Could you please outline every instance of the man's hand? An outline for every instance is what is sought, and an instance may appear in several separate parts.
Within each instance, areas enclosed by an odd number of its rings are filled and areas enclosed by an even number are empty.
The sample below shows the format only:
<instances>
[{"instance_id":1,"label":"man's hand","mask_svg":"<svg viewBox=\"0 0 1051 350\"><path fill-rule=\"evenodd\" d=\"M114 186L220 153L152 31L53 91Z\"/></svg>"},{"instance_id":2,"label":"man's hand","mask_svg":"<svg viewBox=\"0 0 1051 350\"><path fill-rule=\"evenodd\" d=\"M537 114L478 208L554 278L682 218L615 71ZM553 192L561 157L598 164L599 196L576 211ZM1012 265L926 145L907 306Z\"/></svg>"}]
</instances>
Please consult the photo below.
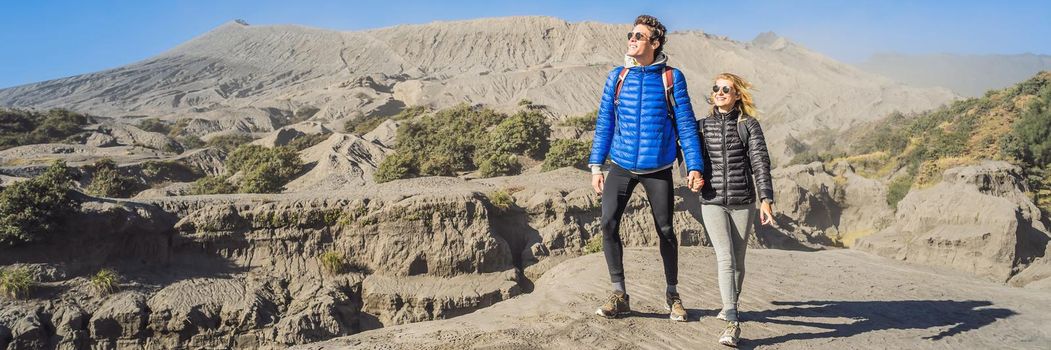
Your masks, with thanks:
<instances>
[{"instance_id":1,"label":"man's hand","mask_svg":"<svg viewBox=\"0 0 1051 350\"><path fill-rule=\"evenodd\" d=\"M604 175L602 174L593 174L592 177L592 186L596 193L601 194L603 190L604 186Z\"/></svg>"},{"instance_id":2,"label":"man's hand","mask_svg":"<svg viewBox=\"0 0 1051 350\"><path fill-rule=\"evenodd\" d=\"M699 192L704 185L704 181L699 171L693 170L695 171L690 171L687 177L687 187L689 187L691 191L695 192Z\"/></svg>"}]
</instances>

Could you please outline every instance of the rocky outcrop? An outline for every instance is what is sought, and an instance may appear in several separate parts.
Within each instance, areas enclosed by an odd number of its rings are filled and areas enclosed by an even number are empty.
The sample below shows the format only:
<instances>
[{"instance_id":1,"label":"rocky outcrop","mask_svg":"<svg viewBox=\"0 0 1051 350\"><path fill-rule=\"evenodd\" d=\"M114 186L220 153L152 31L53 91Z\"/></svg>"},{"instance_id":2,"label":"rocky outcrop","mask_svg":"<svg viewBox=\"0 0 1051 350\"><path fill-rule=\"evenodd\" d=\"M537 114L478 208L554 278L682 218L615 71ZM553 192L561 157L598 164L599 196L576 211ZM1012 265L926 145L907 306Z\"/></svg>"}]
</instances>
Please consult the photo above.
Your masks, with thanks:
<instances>
[{"instance_id":1,"label":"rocky outcrop","mask_svg":"<svg viewBox=\"0 0 1051 350\"><path fill-rule=\"evenodd\" d=\"M399 122L392 119L388 119L383 122L373 130L362 136L363 139L377 143L385 147L393 149L395 145L398 127L401 126Z\"/></svg>"},{"instance_id":2,"label":"rocky outcrop","mask_svg":"<svg viewBox=\"0 0 1051 350\"><path fill-rule=\"evenodd\" d=\"M758 244L767 246L788 248L800 244L812 248L827 246L851 245L855 237L864 236L890 225L893 211L886 202L886 187L878 180L866 178L855 173L849 163L842 162L832 165L816 162L811 164L797 165L774 169L772 173L775 192L775 218L779 225L774 228L763 226L757 227Z\"/></svg>"},{"instance_id":3,"label":"rocky outcrop","mask_svg":"<svg viewBox=\"0 0 1051 350\"><path fill-rule=\"evenodd\" d=\"M99 125L85 140L85 144L94 147L131 146L140 146L157 150L178 153L183 150L180 144L166 135L154 132L145 131L131 125L112 122Z\"/></svg>"},{"instance_id":4,"label":"rocky outcrop","mask_svg":"<svg viewBox=\"0 0 1051 350\"><path fill-rule=\"evenodd\" d=\"M894 225L858 241L857 248L885 256L921 264L945 266L977 275L991 280L1004 282L1041 257L1046 258L1048 231L1040 210L1027 198L1025 185L1018 167L1002 162L987 161L979 165L954 168L946 171L941 182L930 188L912 191L899 203ZM1028 279L1043 275L1034 270Z\"/></svg>"},{"instance_id":5,"label":"rocky outcrop","mask_svg":"<svg viewBox=\"0 0 1051 350\"><path fill-rule=\"evenodd\" d=\"M376 317L378 322L385 326L448 318L459 316L513 297L521 293L514 270L505 272L471 275L462 275L449 278L437 278L430 276L418 276L398 277L375 274L368 276L362 284L363 311Z\"/></svg>"},{"instance_id":6,"label":"rocky outcrop","mask_svg":"<svg viewBox=\"0 0 1051 350\"><path fill-rule=\"evenodd\" d=\"M300 152L300 156L308 166L309 171L284 186L287 192L336 190L374 184L373 175L381 162L392 150L380 144L366 140L356 135L336 133L324 141Z\"/></svg>"},{"instance_id":7,"label":"rocky outcrop","mask_svg":"<svg viewBox=\"0 0 1051 350\"><path fill-rule=\"evenodd\" d=\"M267 135L252 142L252 144L257 144L266 147L273 147L286 145L294 139L308 135L327 134L333 132L319 122L303 122L297 124L286 126L267 134Z\"/></svg>"}]
</instances>

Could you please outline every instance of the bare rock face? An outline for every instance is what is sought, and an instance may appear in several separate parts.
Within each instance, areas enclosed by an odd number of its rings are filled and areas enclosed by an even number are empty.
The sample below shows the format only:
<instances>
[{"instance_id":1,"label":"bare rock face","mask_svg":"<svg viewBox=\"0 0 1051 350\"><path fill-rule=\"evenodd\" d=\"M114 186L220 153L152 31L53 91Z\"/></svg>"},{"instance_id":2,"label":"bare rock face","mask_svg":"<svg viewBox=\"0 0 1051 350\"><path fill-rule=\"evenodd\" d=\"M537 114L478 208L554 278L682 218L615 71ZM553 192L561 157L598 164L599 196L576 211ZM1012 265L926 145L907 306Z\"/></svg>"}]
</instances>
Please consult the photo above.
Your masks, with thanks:
<instances>
[{"instance_id":1,"label":"bare rock face","mask_svg":"<svg viewBox=\"0 0 1051 350\"><path fill-rule=\"evenodd\" d=\"M320 122L303 122L297 124L286 126L272 132L263 137L252 142L253 144L257 144L266 147L273 147L286 145L294 139L307 135L326 134L332 132Z\"/></svg>"},{"instance_id":2,"label":"bare rock face","mask_svg":"<svg viewBox=\"0 0 1051 350\"><path fill-rule=\"evenodd\" d=\"M439 319L445 319L465 314L510 298L521 293L514 271L474 275L462 275L449 278L437 278L429 276L418 276L398 277L373 274L365 279L362 286L363 311L375 316L382 325L388 326Z\"/></svg>"},{"instance_id":3,"label":"bare rock face","mask_svg":"<svg viewBox=\"0 0 1051 350\"><path fill-rule=\"evenodd\" d=\"M397 128L401 125L399 122L392 119L388 119L371 131L362 136L363 139L378 143L385 147L393 149L395 146L397 132Z\"/></svg>"},{"instance_id":4,"label":"bare rock face","mask_svg":"<svg viewBox=\"0 0 1051 350\"><path fill-rule=\"evenodd\" d=\"M138 193L132 198L141 199L176 196L182 196L191 194L193 187L193 183L179 182L181 183L174 183L158 188L148 189Z\"/></svg>"},{"instance_id":5,"label":"bare rock face","mask_svg":"<svg viewBox=\"0 0 1051 350\"><path fill-rule=\"evenodd\" d=\"M46 329L48 327L45 322L46 318L41 316L41 308L0 304L3 306L0 310L0 345L7 349L37 349L44 348L49 342L50 338Z\"/></svg>"},{"instance_id":6,"label":"bare rock face","mask_svg":"<svg viewBox=\"0 0 1051 350\"><path fill-rule=\"evenodd\" d=\"M775 218L779 224L778 228L757 227L759 244L776 247L782 247L803 244L815 249L820 245L850 245L855 237L869 234L889 225L893 211L886 202L886 188L878 180L866 178L855 173L850 165L844 162L831 166L817 162L774 169L772 173L775 192Z\"/></svg>"},{"instance_id":7,"label":"bare rock face","mask_svg":"<svg viewBox=\"0 0 1051 350\"><path fill-rule=\"evenodd\" d=\"M127 146L140 146L157 150L173 152L177 153L182 151L181 145L166 135L154 132L145 131L131 125L119 123L105 123L98 126L96 130L87 138L86 144L95 147L108 147L120 145Z\"/></svg>"},{"instance_id":8,"label":"bare rock face","mask_svg":"<svg viewBox=\"0 0 1051 350\"><path fill-rule=\"evenodd\" d=\"M200 170L202 174L209 175L220 175L224 173L226 168L223 162L226 156L225 152L217 148L205 148L194 150L181 154L172 160L183 162L193 168Z\"/></svg>"},{"instance_id":9,"label":"bare rock face","mask_svg":"<svg viewBox=\"0 0 1051 350\"><path fill-rule=\"evenodd\" d=\"M988 161L979 165L954 168L946 171L941 182L933 187L910 192L898 205L895 224L871 236L860 239L857 248L885 256L921 264L947 266L996 281L1005 282L1039 257L1044 256L1049 238L1040 210L1026 197L1020 169L1007 163Z\"/></svg>"},{"instance_id":10,"label":"bare rock face","mask_svg":"<svg viewBox=\"0 0 1051 350\"><path fill-rule=\"evenodd\" d=\"M335 133L323 142L299 152L301 157L311 170L285 185L286 192L336 190L374 184L373 175L381 162L392 150L380 144L366 140L358 136L349 134Z\"/></svg>"},{"instance_id":11,"label":"bare rock face","mask_svg":"<svg viewBox=\"0 0 1051 350\"><path fill-rule=\"evenodd\" d=\"M150 315L146 300L147 296L139 292L132 291L117 294L108 298L99 309L94 312L89 322L89 330L95 340L100 343L120 346L125 344L134 343L143 338L146 332Z\"/></svg>"}]
</instances>

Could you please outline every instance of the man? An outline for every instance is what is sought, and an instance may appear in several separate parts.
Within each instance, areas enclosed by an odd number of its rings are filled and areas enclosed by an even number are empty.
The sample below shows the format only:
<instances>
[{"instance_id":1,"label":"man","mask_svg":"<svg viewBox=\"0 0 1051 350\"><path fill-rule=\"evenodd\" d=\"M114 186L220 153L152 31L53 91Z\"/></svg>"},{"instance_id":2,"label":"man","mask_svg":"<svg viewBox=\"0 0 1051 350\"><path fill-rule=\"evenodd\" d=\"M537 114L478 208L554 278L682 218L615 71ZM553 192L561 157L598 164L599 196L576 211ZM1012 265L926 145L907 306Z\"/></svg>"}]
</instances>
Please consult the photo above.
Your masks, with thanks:
<instances>
[{"instance_id":1,"label":"man","mask_svg":"<svg viewBox=\"0 0 1051 350\"><path fill-rule=\"evenodd\" d=\"M672 166L681 146L688 171L687 186L696 193L703 183L701 172L704 167L694 116L684 77L680 71L666 66L667 58L663 53L667 30L655 17L641 14L636 20L632 32L628 33L625 66L616 68L609 73L599 107L594 140L589 160L593 187L601 196L602 209L601 222L604 252L614 290L606 303L595 312L601 316L614 317L630 313L630 304L624 281L623 246L619 232L620 220L635 186L641 182L645 190L660 241L660 249L667 283L666 304L672 320L686 321L686 311L677 292L677 241L672 224L673 194ZM601 167L608 155L612 162L608 177L603 176Z\"/></svg>"}]
</instances>

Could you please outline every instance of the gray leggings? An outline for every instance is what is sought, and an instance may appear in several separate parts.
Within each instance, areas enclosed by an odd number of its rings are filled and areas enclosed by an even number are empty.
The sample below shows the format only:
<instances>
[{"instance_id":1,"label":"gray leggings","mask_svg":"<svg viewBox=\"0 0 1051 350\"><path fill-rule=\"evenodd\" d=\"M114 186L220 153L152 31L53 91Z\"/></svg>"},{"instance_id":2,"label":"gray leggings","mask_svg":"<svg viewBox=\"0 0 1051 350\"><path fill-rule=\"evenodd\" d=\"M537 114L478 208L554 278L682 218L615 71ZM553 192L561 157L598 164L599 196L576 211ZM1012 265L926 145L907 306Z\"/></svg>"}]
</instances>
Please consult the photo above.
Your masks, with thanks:
<instances>
[{"instance_id":1,"label":"gray leggings","mask_svg":"<svg viewBox=\"0 0 1051 350\"><path fill-rule=\"evenodd\" d=\"M747 244L757 210L755 204L745 204L743 205L701 205L701 214L705 229L712 243L716 254L718 279L724 312L728 321L738 321L737 311L738 299L742 286L745 273L745 257Z\"/></svg>"}]
</instances>

